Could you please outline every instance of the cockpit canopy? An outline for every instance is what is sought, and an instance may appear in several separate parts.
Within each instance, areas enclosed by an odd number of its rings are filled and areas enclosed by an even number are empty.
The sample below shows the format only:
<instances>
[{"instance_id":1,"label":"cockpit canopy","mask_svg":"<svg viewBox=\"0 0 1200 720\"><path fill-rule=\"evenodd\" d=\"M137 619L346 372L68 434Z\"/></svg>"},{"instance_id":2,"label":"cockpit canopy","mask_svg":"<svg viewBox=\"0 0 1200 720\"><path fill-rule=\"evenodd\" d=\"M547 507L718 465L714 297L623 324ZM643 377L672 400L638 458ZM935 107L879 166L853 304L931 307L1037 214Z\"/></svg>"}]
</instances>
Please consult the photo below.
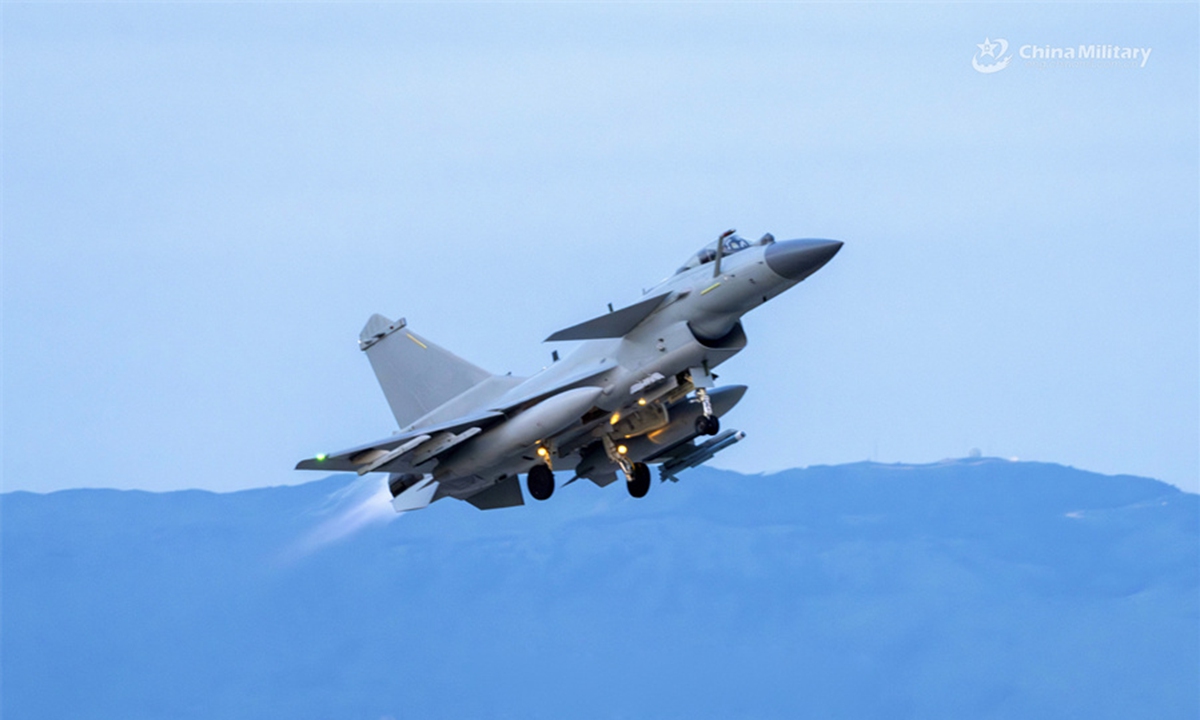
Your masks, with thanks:
<instances>
[{"instance_id":1,"label":"cockpit canopy","mask_svg":"<svg viewBox=\"0 0 1200 720\"><path fill-rule=\"evenodd\" d=\"M722 256L728 256L752 247L752 243L742 238L731 231L719 239L708 244L694 255L674 273L679 274L708 263L712 262L716 259L718 243L724 243ZM768 245L775 242L774 237L768 232L755 245Z\"/></svg>"}]
</instances>

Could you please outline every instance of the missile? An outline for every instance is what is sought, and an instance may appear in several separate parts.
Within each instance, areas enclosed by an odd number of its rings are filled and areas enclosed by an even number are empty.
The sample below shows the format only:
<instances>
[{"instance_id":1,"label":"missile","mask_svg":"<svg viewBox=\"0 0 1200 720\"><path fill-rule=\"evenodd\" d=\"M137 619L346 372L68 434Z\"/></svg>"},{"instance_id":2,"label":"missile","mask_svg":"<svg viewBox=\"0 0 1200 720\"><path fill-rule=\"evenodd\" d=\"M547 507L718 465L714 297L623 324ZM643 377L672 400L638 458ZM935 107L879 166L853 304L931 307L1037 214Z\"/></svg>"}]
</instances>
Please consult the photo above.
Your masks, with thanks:
<instances>
[{"instance_id":1,"label":"missile","mask_svg":"<svg viewBox=\"0 0 1200 720\"><path fill-rule=\"evenodd\" d=\"M376 456L372 459L370 459L361 467L357 471L358 475L362 476L379 468L409 452L426 441L430 439L430 435L423 434L408 441L396 448L390 451Z\"/></svg>"},{"instance_id":2,"label":"missile","mask_svg":"<svg viewBox=\"0 0 1200 720\"><path fill-rule=\"evenodd\" d=\"M678 481L676 473L696 466L705 462L721 451L744 439L746 433L736 430L727 430L695 447L693 451L679 458L663 463L660 468L660 481L669 479L674 482Z\"/></svg>"}]
</instances>

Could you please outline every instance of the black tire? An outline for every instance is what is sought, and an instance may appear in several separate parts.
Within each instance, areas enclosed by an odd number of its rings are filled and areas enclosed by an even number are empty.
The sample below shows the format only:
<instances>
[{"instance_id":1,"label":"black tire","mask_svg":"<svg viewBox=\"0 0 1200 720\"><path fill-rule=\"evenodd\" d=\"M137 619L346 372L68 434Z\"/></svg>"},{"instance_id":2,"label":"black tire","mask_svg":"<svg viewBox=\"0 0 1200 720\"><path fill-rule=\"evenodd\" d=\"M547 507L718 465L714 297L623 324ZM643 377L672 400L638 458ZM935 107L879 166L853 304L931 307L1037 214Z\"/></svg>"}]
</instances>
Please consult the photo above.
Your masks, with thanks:
<instances>
[{"instance_id":1,"label":"black tire","mask_svg":"<svg viewBox=\"0 0 1200 720\"><path fill-rule=\"evenodd\" d=\"M700 415L696 420L695 426L697 434L704 435L716 435L719 431L720 425L719 420L716 415L710 416Z\"/></svg>"},{"instance_id":2,"label":"black tire","mask_svg":"<svg viewBox=\"0 0 1200 720\"><path fill-rule=\"evenodd\" d=\"M651 482L651 474L649 466L644 463L634 463L632 475L627 481L627 488L629 493L632 497L639 498L645 497L650 488Z\"/></svg>"},{"instance_id":3,"label":"black tire","mask_svg":"<svg viewBox=\"0 0 1200 720\"><path fill-rule=\"evenodd\" d=\"M709 422L708 431L707 435L714 436L720 432L720 423L719 418L715 415L713 415L708 418Z\"/></svg>"},{"instance_id":4,"label":"black tire","mask_svg":"<svg viewBox=\"0 0 1200 720\"><path fill-rule=\"evenodd\" d=\"M532 466L527 475L527 487L530 494L535 500L544 501L551 497L555 488L555 481L553 472L549 467L543 464Z\"/></svg>"}]
</instances>

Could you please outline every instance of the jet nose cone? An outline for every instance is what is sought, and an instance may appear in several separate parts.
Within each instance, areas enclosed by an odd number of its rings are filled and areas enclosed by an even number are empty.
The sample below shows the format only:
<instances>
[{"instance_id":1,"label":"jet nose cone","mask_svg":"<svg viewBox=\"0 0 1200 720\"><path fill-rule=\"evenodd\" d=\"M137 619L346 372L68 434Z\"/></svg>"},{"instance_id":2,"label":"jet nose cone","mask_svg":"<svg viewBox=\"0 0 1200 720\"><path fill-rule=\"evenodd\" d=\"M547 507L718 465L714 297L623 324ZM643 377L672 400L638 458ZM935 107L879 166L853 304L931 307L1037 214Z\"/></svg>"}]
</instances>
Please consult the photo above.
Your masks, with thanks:
<instances>
[{"instance_id":1,"label":"jet nose cone","mask_svg":"<svg viewBox=\"0 0 1200 720\"><path fill-rule=\"evenodd\" d=\"M767 247L764 258L767 265L774 273L790 280L800 281L813 274L833 258L843 245L842 241L818 239L797 239L777 242Z\"/></svg>"}]
</instances>

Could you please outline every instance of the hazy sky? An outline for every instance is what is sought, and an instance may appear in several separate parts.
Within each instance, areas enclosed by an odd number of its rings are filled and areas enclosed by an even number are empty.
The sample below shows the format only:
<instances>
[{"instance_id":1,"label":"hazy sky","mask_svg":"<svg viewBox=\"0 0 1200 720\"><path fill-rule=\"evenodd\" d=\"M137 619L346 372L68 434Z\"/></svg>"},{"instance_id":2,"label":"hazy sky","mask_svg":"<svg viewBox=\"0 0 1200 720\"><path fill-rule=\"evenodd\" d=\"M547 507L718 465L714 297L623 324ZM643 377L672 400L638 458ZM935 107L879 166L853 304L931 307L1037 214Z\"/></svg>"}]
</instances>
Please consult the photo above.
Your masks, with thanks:
<instances>
[{"instance_id":1,"label":"hazy sky","mask_svg":"<svg viewBox=\"0 0 1200 720\"><path fill-rule=\"evenodd\" d=\"M749 434L715 464L747 472L848 461L929 462L970 452L1063 463L1101 472L1148 475L1197 491L1200 421L1198 5L496 4L6 4L2 6L3 488L41 490L80 486L229 489L312 480L291 468L299 458L387 436L394 423L355 337L371 312L406 317L418 331L492 371L531 374L549 361L548 333L630 301L722 231L843 239L844 250L819 274L744 320L751 346L720 370L720 382L749 384L747 397L724 422ZM1104 45L1151 49L1147 61L1030 64L1021 47ZM971 66L985 40L1006 39L1010 66L985 75Z\"/></svg>"}]
</instances>

